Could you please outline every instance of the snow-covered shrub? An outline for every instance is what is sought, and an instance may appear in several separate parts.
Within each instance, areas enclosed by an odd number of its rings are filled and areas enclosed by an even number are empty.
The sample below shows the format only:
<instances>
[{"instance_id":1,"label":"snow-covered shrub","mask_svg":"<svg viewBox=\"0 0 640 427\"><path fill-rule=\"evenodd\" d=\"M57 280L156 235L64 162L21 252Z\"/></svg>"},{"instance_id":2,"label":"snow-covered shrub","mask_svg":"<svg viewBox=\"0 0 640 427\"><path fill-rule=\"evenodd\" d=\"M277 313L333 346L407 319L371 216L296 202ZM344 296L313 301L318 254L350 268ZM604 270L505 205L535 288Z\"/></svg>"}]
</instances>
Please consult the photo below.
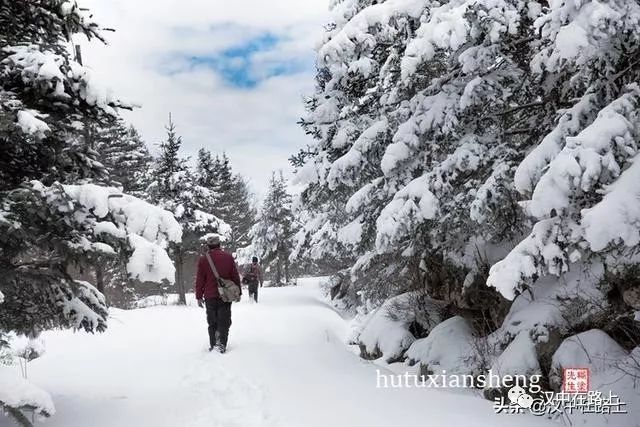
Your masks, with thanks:
<instances>
[{"instance_id":1,"label":"snow-covered shrub","mask_svg":"<svg viewBox=\"0 0 640 427\"><path fill-rule=\"evenodd\" d=\"M408 330L408 320L404 319L393 319L389 318L388 305L384 304L378 310L373 313L361 332L358 337L358 342L360 346L361 356L366 359L377 359L382 357L385 361L390 362L400 360L404 352L416 338Z\"/></svg>"}]
</instances>

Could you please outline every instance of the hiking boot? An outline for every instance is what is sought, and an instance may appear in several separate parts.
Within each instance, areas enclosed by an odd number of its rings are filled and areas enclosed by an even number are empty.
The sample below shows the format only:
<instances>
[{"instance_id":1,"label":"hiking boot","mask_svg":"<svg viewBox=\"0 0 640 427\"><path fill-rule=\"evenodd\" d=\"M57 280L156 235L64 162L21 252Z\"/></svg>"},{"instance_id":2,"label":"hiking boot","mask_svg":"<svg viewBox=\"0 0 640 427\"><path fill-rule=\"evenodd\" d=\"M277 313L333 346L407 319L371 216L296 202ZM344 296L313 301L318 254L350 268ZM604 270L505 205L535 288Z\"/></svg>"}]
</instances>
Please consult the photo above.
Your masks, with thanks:
<instances>
[{"instance_id":1,"label":"hiking boot","mask_svg":"<svg viewBox=\"0 0 640 427\"><path fill-rule=\"evenodd\" d=\"M214 349L218 352L218 353L223 354L226 352L226 346L223 344L217 344Z\"/></svg>"}]
</instances>

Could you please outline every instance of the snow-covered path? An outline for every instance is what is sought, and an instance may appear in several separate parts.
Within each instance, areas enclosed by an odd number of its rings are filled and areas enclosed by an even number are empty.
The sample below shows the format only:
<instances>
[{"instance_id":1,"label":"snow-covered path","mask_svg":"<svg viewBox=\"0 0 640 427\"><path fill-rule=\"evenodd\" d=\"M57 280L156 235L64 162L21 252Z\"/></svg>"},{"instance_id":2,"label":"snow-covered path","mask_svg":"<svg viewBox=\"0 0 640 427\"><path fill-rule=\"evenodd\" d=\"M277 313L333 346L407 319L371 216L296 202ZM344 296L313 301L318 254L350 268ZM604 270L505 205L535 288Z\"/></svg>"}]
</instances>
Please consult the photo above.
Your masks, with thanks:
<instances>
[{"instance_id":1,"label":"snow-covered path","mask_svg":"<svg viewBox=\"0 0 640 427\"><path fill-rule=\"evenodd\" d=\"M47 426L139 427L180 426L307 426L369 427L402 425L457 426L512 426L516 421L520 427L545 425L544 420L522 415L495 415L491 402L473 397L426 389L376 389L376 366L359 358L342 342L348 323L321 299L317 280L309 279L297 287L261 290L261 302L256 305L245 301L235 305L228 354L208 353L204 311L195 307L158 307L129 311L114 310L108 332L98 335L64 332L46 333L47 354L30 364L29 379L52 393L58 413L46 422ZM0 427L11 424L0 415Z\"/></svg>"}]
</instances>

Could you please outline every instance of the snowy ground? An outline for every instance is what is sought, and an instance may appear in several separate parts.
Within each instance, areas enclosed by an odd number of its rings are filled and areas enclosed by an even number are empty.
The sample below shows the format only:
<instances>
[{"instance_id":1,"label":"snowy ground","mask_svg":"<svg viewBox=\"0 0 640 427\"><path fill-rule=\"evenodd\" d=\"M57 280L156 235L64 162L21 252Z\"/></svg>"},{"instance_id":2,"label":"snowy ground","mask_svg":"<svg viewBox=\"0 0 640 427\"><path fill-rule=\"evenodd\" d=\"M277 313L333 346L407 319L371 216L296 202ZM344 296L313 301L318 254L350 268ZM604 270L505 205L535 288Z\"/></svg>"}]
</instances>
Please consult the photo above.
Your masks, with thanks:
<instances>
[{"instance_id":1,"label":"snowy ground","mask_svg":"<svg viewBox=\"0 0 640 427\"><path fill-rule=\"evenodd\" d=\"M528 426L556 425L542 419L524 415L495 415L491 402L474 397L435 390L411 388L397 389L376 389L376 365L359 359L343 342L349 323L322 301L317 279L301 280L298 287L262 289L260 304L244 302L235 305L228 354L222 355L208 352L204 310L196 307L162 306L129 311L113 310L107 333L95 335L66 332L46 333L47 353L30 364L29 378L36 384L51 392L57 409L56 415L45 422L45 426L116 426L120 427L169 426L306 426L369 427L402 425L457 426ZM12 423L0 414L0 426L8 426Z\"/></svg>"}]
</instances>

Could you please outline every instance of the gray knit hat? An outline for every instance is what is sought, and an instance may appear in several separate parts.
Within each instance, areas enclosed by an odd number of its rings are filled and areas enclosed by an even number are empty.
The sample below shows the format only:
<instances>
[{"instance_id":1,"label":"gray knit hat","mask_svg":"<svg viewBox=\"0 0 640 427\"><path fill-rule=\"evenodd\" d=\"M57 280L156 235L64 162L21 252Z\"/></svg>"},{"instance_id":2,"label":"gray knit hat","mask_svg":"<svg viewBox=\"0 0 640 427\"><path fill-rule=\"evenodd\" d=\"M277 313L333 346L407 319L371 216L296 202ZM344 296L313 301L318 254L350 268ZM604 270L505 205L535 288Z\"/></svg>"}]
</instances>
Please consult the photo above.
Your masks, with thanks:
<instances>
[{"instance_id":1,"label":"gray knit hat","mask_svg":"<svg viewBox=\"0 0 640 427\"><path fill-rule=\"evenodd\" d=\"M217 234L211 234L206 237L206 241L207 245L212 246L220 245L221 241L220 236Z\"/></svg>"}]
</instances>

